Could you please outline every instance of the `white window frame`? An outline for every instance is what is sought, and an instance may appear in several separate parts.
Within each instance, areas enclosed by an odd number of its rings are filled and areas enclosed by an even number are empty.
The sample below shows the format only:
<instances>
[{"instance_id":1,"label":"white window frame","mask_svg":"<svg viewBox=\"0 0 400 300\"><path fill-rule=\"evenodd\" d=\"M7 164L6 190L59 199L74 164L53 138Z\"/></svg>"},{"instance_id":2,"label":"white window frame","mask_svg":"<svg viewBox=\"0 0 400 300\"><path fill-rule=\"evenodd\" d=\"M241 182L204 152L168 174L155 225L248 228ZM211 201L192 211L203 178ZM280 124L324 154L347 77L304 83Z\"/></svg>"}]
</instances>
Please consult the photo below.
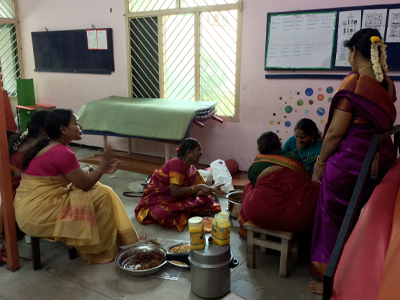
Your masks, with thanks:
<instances>
[{"instance_id":1,"label":"white window frame","mask_svg":"<svg viewBox=\"0 0 400 300\"><path fill-rule=\"evenodd\" d=\"M162 17L166 15L185 14L191 13L194 14L195 20L195 82L195 100L200 101L200 71L199 43L200 37L199 33L200 23L200 14L203 12L207 12L231 10L237 9L237 29L236 52L236 63L235 86L235 99L234 116L227 116L217 115L225 121L239 122L240 94L240 81L241 59L242 29L243 0L238 0L238 2L233 4L223 4L202 6L186 8L179 8L159 10L132 12L129 11L129 0L125 0L126 14L126 29L128 77L129 95L132 95L132 73L131 60L130 37L130 19L133 18L154 17L158 17L159 55L159 65L161 69L163 57L161 23ZM164 91L163 84L162 71L159 72L160 91ZM180 0L177 0L177 6L180 6Z\"/></svg>"},{"instance_id":2,"label":"white window frame","mask_svg":"<svg viewBox=\"0 0 400 300\"><path fill-rule=\"evenodd\" d=\"M19 67L18 71L20 76L16 79L20 78L24 78L23 66L22 57L22 50L20 36L20 30L18 12L17 0L12 0L14 5L14 18L4 18L0 17L0 24L13 24L15 27L16 31L16 35L18 54L18 61ZM16 96L16 90L15 93L9 94L12 92L8 91L9 96ZM2 86L4 90L4 85L2 81ZM0 3L4 1L0 0Z\"/></svg>"}]
</instances>

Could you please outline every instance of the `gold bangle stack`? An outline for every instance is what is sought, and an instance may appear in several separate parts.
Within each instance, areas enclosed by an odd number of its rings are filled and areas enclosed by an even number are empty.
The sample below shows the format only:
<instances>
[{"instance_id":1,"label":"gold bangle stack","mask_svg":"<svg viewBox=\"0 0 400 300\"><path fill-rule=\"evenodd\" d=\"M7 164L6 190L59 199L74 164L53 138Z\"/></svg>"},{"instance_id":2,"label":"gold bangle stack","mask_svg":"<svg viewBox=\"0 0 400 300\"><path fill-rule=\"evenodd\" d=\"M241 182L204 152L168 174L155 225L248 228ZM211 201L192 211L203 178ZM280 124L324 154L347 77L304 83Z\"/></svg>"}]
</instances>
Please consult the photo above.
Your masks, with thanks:
<instances>
[{"instance_id":1,"label":"gold bangle stack","mask_svg":"<svg viewBox=\"0 0 400 300\"><path fill-rule=\"evenodd\" d=\"M325 165L326 167L326 162L322 163L320 161L320 156L318 156L316 160L317 164L324 167Z\"/></svg>"},{"instance_id":2,"label":"gold bangle stack","mask_svg":"<svg viewBox=\"0 0 400 300\"><path fill-rule=\"evenodd\" d=\"M94 171L94 167L93 169L92 165L88 165L85 167L88 167L89 171L90 173L90 171Z\"/></svg>"}]
</instances>

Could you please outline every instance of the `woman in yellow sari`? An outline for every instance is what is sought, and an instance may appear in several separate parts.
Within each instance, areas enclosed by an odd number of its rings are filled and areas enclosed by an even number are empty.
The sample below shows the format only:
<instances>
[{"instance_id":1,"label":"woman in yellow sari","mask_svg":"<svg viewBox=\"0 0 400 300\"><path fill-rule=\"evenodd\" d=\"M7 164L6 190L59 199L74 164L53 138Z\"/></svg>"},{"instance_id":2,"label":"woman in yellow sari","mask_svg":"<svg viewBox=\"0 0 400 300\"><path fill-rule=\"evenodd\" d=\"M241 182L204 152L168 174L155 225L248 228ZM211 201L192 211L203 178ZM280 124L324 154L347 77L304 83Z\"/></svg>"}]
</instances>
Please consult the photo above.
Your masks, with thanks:
<instances>
[{"instance_id":1,"label":"woman in yellow sari","mask_svg":"<svg viewBox=\"0 0 400 300\"><path fill-rule=\"evenodd\" d=\"M81 169L76 156L67 145L72 141L81 139L81 127L71 110L56 109L48 116L45 127L49 139L41 141L24 155L22 165L26 169L15 197L15 208L16 220L22 231L31 236L38 237L43 237L51 241L61 241L71 248L75 247L82 259L89 264L104 263L112 261L118 252L119 247L137 242L139 238L120 200L111 188L97 182L105 172L109 174L116 172L119 162L112 157L111 151L106 149L102 161L96 170L87 173Z\"/></svg>"}]
</instances>

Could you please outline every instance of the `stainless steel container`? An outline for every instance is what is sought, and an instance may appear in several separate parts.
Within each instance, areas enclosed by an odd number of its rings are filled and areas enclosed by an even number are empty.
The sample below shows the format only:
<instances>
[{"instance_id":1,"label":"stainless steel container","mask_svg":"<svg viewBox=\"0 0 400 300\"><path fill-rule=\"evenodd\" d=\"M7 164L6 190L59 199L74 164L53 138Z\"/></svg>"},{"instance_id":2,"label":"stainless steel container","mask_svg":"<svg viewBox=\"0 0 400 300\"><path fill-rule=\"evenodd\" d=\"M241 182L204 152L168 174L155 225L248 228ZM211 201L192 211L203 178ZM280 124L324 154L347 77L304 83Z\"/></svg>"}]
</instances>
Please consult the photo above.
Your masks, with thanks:
<instances>
[{"instance_id":1,"label":"stainless steel container","mask_svg":"<svg viewBox=\"0 0 400 300\"><path fill-rule=\"evenodd\" d=\"M243 190L233 190L228 193L226 197L228 200L228 211L231 217L236 219L237 218L239 217L242 205L242 198Z\"/></svg>"},{"instance_id":2,"label":"stainless steel container","mask_svg":"<svg viewBox=\"0 0 400 300\"><path fill-rule=\"evenodd\" d=\"M238 261L234 260L232 252L230 250L230 245L220 246L209 242L203 250L191 250L189 258L189 261L191 265L191 289L193 293L203 298L219 298L229 293L230 289L230 268L234 268L238 265Z\"/></svg>"}]
</instances>

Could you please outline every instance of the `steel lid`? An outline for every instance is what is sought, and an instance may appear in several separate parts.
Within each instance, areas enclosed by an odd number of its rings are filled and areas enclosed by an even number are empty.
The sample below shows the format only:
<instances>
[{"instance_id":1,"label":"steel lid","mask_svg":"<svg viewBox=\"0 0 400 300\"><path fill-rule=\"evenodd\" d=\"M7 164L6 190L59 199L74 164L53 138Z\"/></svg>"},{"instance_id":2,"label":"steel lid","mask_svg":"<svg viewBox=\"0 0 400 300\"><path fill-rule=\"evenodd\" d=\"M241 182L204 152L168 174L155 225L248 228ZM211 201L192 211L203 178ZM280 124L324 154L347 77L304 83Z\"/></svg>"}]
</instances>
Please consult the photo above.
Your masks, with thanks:
<instances>
[{"instance_id":1,"label":"steel lid","mask_svg":"<svg viewBox=\"0 0 400 300\"><path fill-rule=\"evenodd\" d=\"M194 263L205 265L218 265L229 262L232 259L230 249L230 244L222 246L215 244L211 243L207 243L204 249L198 250L191 250L189 260Z\"/></svg>"}]
</instances>

